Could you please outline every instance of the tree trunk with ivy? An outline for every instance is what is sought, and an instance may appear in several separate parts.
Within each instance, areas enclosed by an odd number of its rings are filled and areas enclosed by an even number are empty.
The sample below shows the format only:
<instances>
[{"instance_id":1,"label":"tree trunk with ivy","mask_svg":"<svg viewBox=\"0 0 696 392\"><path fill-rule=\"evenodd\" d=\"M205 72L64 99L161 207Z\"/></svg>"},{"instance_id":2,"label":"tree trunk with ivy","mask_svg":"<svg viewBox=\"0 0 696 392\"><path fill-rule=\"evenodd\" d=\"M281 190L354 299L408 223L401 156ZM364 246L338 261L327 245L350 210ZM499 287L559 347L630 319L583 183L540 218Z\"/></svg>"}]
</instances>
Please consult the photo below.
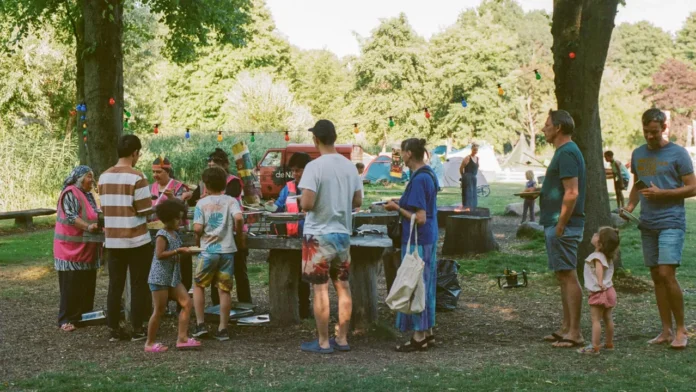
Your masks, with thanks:
<instances>
[{"instance_id":1,"label":"tree trunk with ivy","mask_svg":"<svg viewBox=\"0 0 696 392\"><path fill-rule=\"evenodd\" d=\"M122 131L123 113L123 65L122 44L123 24L122 19L123 9L121 0L94 0L82 2L84 26L83 52L77 55L82 59L84 70L84 83L83 87L84 101L86 105L87 139L86 143L87 161L97 176L117 162L117 143ZM115 104L109 103L112 98Z\"/></svg>"},{"instance_id":2,"label":"tree trunk with ivy","mask_svg":"<svg viewBox=\"0 0 696 392\"><path fill-rule=\"evenodd\" d=\"M574 119L576 127L573 138L583 154L586 165L587 188L593 191L586 192L585 205L586 220L583 239L578 252L578 260L584 260L594 249L590 242L593 234L602 226L610 226L610 207L603 161L602 140L598 101L600 86L618 5L621 0L554 0L552 27L555 82L555 92L559 108L568 111ZM578 261L578 271L581 277L584 263Z\"/></svg>"}]
</instances>

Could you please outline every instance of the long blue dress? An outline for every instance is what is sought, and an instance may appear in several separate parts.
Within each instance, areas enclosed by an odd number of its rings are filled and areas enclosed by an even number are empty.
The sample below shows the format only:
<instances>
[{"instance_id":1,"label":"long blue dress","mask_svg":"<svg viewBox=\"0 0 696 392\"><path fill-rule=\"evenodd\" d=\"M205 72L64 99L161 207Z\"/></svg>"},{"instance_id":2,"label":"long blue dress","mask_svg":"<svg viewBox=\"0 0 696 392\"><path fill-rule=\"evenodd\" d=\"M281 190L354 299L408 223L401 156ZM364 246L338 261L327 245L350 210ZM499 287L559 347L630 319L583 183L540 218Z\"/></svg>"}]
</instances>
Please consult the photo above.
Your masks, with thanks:
<instances>
[{"instance_id":1,"label":"long blue dress","mask_svg":"<svg viewBox=\"0 0 696 392\"><path fill-rule=\"evenodd\" d=\"M465 167L461 182L462 190L462 204L464 207L477 208L477 175L479 167L478 157L475 162L472 157Z\"/></svg>"},{"instance_id":2,"label":"long blue dress","mask_svg":"<svg viewBox=\"0 0 696 392\"><path fill-rule=\"evenodd\" d=\"M415 245L415 235L410 244L407 244L409 235L410 221L402 218L402 244L401 248L402 260L407 250L412 251L417 245L419 254L425 265L423 274L426 294L426 306L424 312L417 314L409 314L397 313L396 326L403 332L412 330L417 331L426 331L435 325L436 286L437 274L437 248L438 234L437 211L437 192L438 186L436 178L430 166L424 166L413 173L413 176L399 202L400 207L412 212L419 210L426 210L426 223L418 228L418 243ZM434 176L428 175L429 170Z\"/></svg>"}]
</instances>

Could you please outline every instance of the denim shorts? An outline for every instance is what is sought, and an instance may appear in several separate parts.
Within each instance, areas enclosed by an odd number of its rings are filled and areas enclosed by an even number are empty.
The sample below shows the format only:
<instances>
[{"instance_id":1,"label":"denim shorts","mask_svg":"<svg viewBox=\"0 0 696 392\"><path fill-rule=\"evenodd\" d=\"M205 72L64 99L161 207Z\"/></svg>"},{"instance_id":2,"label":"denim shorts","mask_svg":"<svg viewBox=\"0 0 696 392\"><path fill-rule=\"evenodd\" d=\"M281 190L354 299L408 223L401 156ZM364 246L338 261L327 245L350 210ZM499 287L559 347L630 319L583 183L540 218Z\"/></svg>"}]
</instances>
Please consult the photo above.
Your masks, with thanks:
<instances>
[{"instance_id":1,"label":"denim shorts","mask_svg":"<svg viewBox=\"0 0 696 392\"><path fill-rule=\"evenodd\" d=\"M644 262L645 266L651 268L660 265L674 265L679 266L681 263L682 252L685 238L685 231L681 229L670 229L656 230L642 229L641 234Z\"/></svg>"},{"instance_id":2,"label":"denim shorts","mask_svg":"<svg viewBox=\"0 0 696 392\"><path fill-rule=\"evenodd\" d=\"M149 284L150 291L153 292L157 291L168 290L173 287L168 286L164 285L154 284Z\"/></svg>"},{"instance_id":3,"label":"denim shorts","mask_svg":"<svg viewBox=\"0 0 696 392\"><path fill-rule=\"evenodd\" d=\"M234 271L234 253L214 254L203 252L196 258L194 282L199 287L206 287L212 283L217 281L217 288L226 292L231 291L233 285L232 278Z\"/></svg>"},{"instance_id":4,"label":"denim shorts","mask_svg":"<svg viewBox=\"0 0 696 392\"><path fill-rule=\"evenodd\" d=\"M583 236L584 227L566 227L562 236L558 238L555 233L556 229L555 225L544 228L545 234L545 240L548 259L548 268L554 272L561 271L575 270L577 263L577 252L579 244L582 240Z\"/></svg>"}]
</instances>

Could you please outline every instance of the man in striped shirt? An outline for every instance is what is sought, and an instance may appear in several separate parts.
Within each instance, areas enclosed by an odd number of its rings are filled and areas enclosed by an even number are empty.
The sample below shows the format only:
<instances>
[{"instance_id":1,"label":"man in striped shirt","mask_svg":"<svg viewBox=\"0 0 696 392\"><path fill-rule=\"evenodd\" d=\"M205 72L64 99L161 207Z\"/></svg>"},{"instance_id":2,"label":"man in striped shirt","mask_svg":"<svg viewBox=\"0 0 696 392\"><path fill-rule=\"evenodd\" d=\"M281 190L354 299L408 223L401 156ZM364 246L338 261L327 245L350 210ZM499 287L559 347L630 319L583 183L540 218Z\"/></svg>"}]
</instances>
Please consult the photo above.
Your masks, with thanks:
<instances>
[{"instance_id":1,"label":"man in striped shirt","mask_svg":"<svg viewBox=\"0 0 696 392\"><path fill-rule=\"evenodd\" d=\"M121 306L121 299L126 281L127 271L130 270L131 288L131 319L133 328L132 341L144 340L146 336L142 324L148 318L150 296L147 282L153 253L150 236L146 224L147 216L152 213L151 195L146 177L134 168L140 156L141 142L136 135L125 135L120 138L117 149L119 157L118 163L103 173L99 179L99 195L104 216L105 246L108 250L109 286L107 300L107 320L111 335L110 341L126 340L129 336L119 326Z\"/></svg>"}]
</instances>

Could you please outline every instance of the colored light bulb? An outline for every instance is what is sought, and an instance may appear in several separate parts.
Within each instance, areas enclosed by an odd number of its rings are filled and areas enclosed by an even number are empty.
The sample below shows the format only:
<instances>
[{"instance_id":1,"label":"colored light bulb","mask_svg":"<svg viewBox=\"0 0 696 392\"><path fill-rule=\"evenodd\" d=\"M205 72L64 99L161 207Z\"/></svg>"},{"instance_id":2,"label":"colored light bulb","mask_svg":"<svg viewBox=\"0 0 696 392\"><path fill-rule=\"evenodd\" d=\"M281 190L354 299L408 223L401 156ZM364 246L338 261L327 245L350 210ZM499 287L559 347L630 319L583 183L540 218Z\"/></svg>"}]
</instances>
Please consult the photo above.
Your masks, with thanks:
<instances>
[{"instance_id":1,"label":"colored light bulb","mask_svg":"<svg viewBox=\"0 0 696 392\"><path fill-rule=\"evenodd\" d=\"M498 94L501 96L503 96L505 93L502 87L501 88L501 84L498 84Z\"/></svg>"},{"instance_id":2,"label":"colored light bulb","mask_svg":"<svg viewBox=\"0 0 696 392\"><path fill-rule=\"evenodd\" d=\"M109 105L113 106L116 102L114 99L115 98L110 98L109 101Z\"/></svg>"},{"instance_id":3,"label":"colored light bulb","mask_svg":"<svg viewBox=\"0 0 696 392\"><path fill-rule=\"evenodd\" d=\"M424 107L425 115L426 119L430 119L431 117L431 113L430 115L429 111L427 107L425 109Z\"/></svg>"},{"instance_id":4,"label":"colored light bulb","mask_svg":"<svg viewBox=\"0 0 696 392\"><path fill-rule=\"evenodd\" d=\"M253 132L252 131L251 136L250 140L252 144L253 143L255 142L255 133Z\"/></svg>"},{"instance_id":5,"label":"colored light bulb","mask_svg":"<svg viewBox=\"0 0 696 392\"><path fill-rule=\"evenodd\" d=\"M129 127L129 123L127 118L124 122L124 129L128 129Z\"/></svg>"},{"instance_id":6,"label":"colored light bulb","mask_svg":"<svg viewBox=\"0 0 696 392\"><path fill-rule=\"evenodd\" d=\"M83 123L83 128L87 128L87 124L85 123Z\"/></svg>"},{"instance_id":7,"label":"colored light bulb","mask_svg":"<svg viewBox=\"0 0 696 392\"><path fill-rule=\"evenodd\" d=\"M189 140L187 139L190 139L190 133L189 129L186 129L185 138L185 139Z\"/></svg>"},{"instance_id":8,"label":"colored light bulb","mask_svg":"<svg viewBox=\"0 0 696 392\"><path fill-rule=\"evenodd\" d=\"M85 137L87 136L83 137L83 140L86 144L87 141L87 137Z\"/></svg>"},{"instance_id":9,"label":"colored light bulb","mask_svg":"<svg viewBox=\"0 0 696 392\"><path fill-rule=\"evenodd\" d=\"M287 143L290 139L288 131L285 131L285 135L284 139Z\"/></svg>"},{"instance_id":10,"label":"colored light bulb","mask_svg":"<svg viewBox=\"0 0 696 392\"><path fill-rule=\"evenodd\" d=\"M87 119L86 118L86 116L82 115L81 115L80 119L83 120Z\"/></svg>"},{"instance_id":11,"label":"colored light bulb","mask_svg":"<svg viewBox=\"0 0 696 392\"><path fill-rule=\"evenodd\" d=\"M218 142L222 142L223 138L222 133L220 130L218 133L217 140Z\"/></svg>"},{"instance_id":12,"label":"colored light bulb","mask_svg":"<svg viewBox=\"0 0 696 392\"><path fill-rule=\"evenodd\" d=\"M155 124L154 131L153 129L154 134L158 134L159 133L159 129L158 128L159 124Z\"/></svg>"},{"instance_id":13,"label":"colored light bulb","mask_svg":"<svg viewBox=\"0 0 696 392\"><path fill-rule=\"evenodd\" d=\"M87 136L87 130L85 130L87 129L83 130L83 136Z\"/></svg>"},{"instance_id":14,"label":"colored light bulb","mask_svg":"<svg viewBox=\"0 0 696 392\"><path fill-rule=\"evenodd\" d=\"M388 124L390 128L393 128L395 126L395 122L394 122L392 117L390 115L389 119L389 123Z\"/></svg>"},{"instance_id":15,"label":"colored light bulb","mask_svg":"<svg viewBox=\"0 0 696 392\"><path fill-rule=\"evenodd\" d=\"M575 59L576 55L576 53L574 52L570 52L569 54L569 58L571 59Z\"/></svg>"},{"instance_id":16,"label":"colored light bulb","mask_svg":"<svg viewBox=\"0 0 696 392\"><path fill-rule=\"evenodd\" d=\"M356 134L359 134L360 130L359 132L358 124L356 123L354 123L354 128L353 132Z\"/></svg>"},{"instance_id":17,"label":"colored light bulb","mask_svg":"<svg viewBox=\"0 0 696 392\"><path fill-rule=\"evenodd\" d=\"M537 71L539 70L534 70L535 76L537 80L541 80L541 74Z\"/></svg>"},{"instance_id":18,"label":"colored light bulb","mask_svg":"<svg viewBox=\"0 0 696 392\"><path fill-rule=\"evenodd\" d=\"M75 116L77 112L75 110L71 110L70 112L70 116Z\"/></svg>"},{"instance_id":19,"label":"colored light bulb","mask_svg":"<svg viewBox=\"0 0 696 392\"><path fill-rule=\"evenodd\" d=\"M127 118L130 118L131 117L131 113L129 111L125 110L124 109L124 113Z\"/></svg>"},{"instance_id":20,"label":"colored light bulb","mask_svg":"<svg viewBox=\"0 0 696 392\"><path fill-rule=\"evenodd\" d=\"M461 103L462 107L466 108L468 105L467 101L464 99L462 99Z\"/></svg>"}]
</instances>

